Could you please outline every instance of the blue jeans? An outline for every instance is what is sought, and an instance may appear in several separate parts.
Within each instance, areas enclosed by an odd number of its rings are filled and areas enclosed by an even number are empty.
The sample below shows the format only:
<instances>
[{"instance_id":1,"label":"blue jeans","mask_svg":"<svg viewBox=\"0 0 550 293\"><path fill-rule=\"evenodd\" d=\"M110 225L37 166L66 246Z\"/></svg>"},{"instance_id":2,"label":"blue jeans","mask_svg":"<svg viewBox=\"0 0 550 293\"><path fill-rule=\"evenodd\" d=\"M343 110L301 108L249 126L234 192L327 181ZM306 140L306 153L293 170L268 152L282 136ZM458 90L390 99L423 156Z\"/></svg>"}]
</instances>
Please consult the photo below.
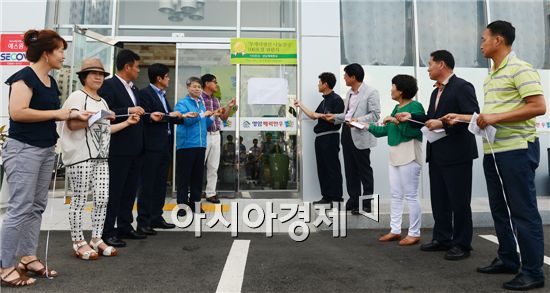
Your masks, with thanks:
<instances>
[{"instance_id":1,"label":"blue jeans","mask_svg":"<svg viewBox=\"0 0 550 293\"><path fill-rule=\"evenodd\" d=\"M542 220L537 207L535 183L534 184L535 171L539 164L540 154L539 142L537 138L533 143L528 143L528 149L515 150L495 154L498 170L502 178L513 225L516 232L521 255L521 273L539 279L544 277L543 268L544 249ZM493 156L489 154L484 156L483 163L489 198L489 202L497 236L499 241L498 255L506 267L517 270L520 266L520 259L516 250L516 243L510 223L510 219L499 178L495 168Z\"/></svg>"}]
</instances>

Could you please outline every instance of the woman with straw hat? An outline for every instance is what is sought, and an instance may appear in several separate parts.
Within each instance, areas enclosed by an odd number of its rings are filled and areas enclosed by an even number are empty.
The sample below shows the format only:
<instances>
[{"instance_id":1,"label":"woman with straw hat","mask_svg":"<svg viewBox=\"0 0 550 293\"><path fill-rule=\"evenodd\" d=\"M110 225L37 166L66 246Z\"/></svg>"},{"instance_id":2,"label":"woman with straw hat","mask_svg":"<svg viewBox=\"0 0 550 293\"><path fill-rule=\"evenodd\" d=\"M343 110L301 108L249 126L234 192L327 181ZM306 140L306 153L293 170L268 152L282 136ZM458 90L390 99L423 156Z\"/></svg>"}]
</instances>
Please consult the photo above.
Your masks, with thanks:
<instances>
[{"instance_id":1,"label":"woman with straw hat","mask_svg":"<svg viewBox=\"0 0 550 293\"><path fill-rule=\"evenodd\" d=\"M115 248L106 244L102 240L102 235L109 193L109 177L108 158L110 139L110 135L138 122L140 118L136 115L131 114L125 122L111 125L109 120L115 118L114 113L110 111L106 102L96 93L109 73L105 71L100 59L94 58L83 60L81 69L77 74L83 88L72 93L64 103L63 108L74 109L96 113L89 122L71 121L65 125L57 127L61 133L61 147L67 175L73 193L69 213L69 219L75 257L85 260L92 260L97 259L99 255L108 256L114 256L118 253ZM92 237L89 245L84 239L82 228L83 219L82 215L89 191L93 197L92 220Z\"/></svg>"}]
</instances>

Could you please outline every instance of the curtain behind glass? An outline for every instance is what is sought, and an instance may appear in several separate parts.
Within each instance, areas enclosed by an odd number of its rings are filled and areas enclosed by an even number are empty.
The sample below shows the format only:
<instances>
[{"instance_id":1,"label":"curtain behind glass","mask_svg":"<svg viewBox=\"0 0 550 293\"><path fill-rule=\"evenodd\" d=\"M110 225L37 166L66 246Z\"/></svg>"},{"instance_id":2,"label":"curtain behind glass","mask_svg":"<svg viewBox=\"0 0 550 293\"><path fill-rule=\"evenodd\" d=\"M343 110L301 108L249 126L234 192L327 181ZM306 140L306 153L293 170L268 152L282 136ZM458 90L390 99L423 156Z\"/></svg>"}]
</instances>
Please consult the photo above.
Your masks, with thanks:
<instances>
[{"instance_id":1,"label":"curtain behind glass","mask_svg":"<svg viewBox=\"0 0 550 293\"><path fill-rule=\"evenodd\" d=\"M417 0L418 7L417 11L418 15L418 26L420 66L427 66L430 53L436 50L445 49L452 53L457 67L488 67L487 61L482 55L480 51L480 36L486 25L485 11L483 0L437 1Z\"/></svg>"},{"instance_id":2,"label":"curtain behind glass","mask_svg":"<svg viewBox=\"0 0 550 293\"><path fill-rule=\"evenodd\" d=\"M380 65L413 66L413 35L412 2L403 0L374 1L356 0L341 0L341 34L342 64L358 63L364 65Z\"/></svg>"},{"instance_id":3,"label":"curtain behind glass","mask_svg":"<svg viewBox=\"0 0 550 293\"><path fill-rule=\"evenodd\" d=\"M549 23L550 13L550 1L546 0L502 1L503 0L495 1L493 0L489 2L490 8L490 17L492 21L499 20L503 20L511 22L516 29L516 39L513 45L513 50L517 53L518 57L530 63L536 68L550 68L550 27Z\"/></svg>"}]
</instances>

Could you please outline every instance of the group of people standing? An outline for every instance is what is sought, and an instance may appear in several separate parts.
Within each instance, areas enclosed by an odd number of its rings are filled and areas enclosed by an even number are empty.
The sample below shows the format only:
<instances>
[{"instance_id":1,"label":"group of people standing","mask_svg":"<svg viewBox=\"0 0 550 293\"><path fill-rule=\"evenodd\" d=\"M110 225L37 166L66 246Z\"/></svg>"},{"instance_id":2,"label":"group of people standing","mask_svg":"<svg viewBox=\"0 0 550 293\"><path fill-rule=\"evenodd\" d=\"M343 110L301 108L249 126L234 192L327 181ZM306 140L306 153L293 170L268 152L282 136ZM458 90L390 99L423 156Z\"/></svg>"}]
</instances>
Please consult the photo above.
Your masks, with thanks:
<instances>
[{"instance_id":1,"label":"group of people standing","mask_svg":"<svg viewBox=\"0 0 550 293\"><path fill-rule=\"evenodd\" d=\"M210 74L186 80L188 94L171 109L165 95L169 82L168 68L161 64L150 65L148 72L150 85L140 91L133 85L139 74L140 56L129 50L120 51L116 59L116 74L111 79L98 59L85 59L78 74L83 88L71 94L62 107L56 82L47 72L62 67L67 44L56 32L48 30L26 32L27 59L33 63L9 78L6 83L10 86L10 130L2 153L9 186L10 197L1 233L1 279L3 284L23 286L35 283L26 273L55 278L59 273L46 267L36 256L39 232L54 163L54 149L59 133L64 161L73 194L69 214L74 253L79 258L88 260L117 255L117 248L127 245L123 239L142 239L156 234L155 228L174 228L161 217L166 193L166 179L174 136L173 124L177 124L176 151L177 203L189 205L194 212L200 205L205 160L207 177L206 197L209 202L219 203L215 191L220 153L220 119L227 119L235 105L234 99L224 108L213 95L217 90L216 77ZM359 214L359 196L374 194L373 170L370 163L370 153L378 137L386 137L389 148L389 176L391 187L391 231L378 239L383 242L398 241L404 247L420 242L421 212L418 196L418 186L423 160L421 127L445 133L444 138L427 143L426 160L429 164L430 189L434 226L432 240L421 245L422 251L445 251L446 260L460 260L470 256L473 229L471 207L472 163L478 156L475 138L468 130L468 123L476 123L481 129L491 125L497 128L494 144L484 140L484 168L491 210L499 243L498 255L490 265L476 269L482 274L518 274L503 285L505 289L525 290L544 286L542 221L537 207L534 177L539 161L539 147L534 118L547 112L538 72L511 51L516 29L507 21L494 21L483 32L481 50L494 64L484 84L485 104L476 121L470 121L473 114L480 111L473 85L453 73L455 62L452 54L444 49L431 53L428 68L429 77L436 82L427 111L414 98L418 90L416 78L406 75L396 75L391 82L390 98L397 103L391 114L376 124L380 117L380 100L378 91L365 83L363 68L358 63L344 67L344 81L349 88L345 102L333 90L337 78L331 73L321 73L318 88L324 99L314 112L298 101L294 104L312 119L317 119L315 145L318 174L323 198L314 204L329 204L343 201L343 178L340 167L339 152L342 144L348 199L345 206L353 214ZM89 243L84 240L82 229L83 209L90 191L93 196L92 235ZM405 201L409 208L409 228L406 238L401 236L402 215ZM132 228L132 210L139 185L137 229ZM102 110L109 114L90 125L89 118ZM361 204L368 213L371 208L371 199ZM180 210L177 216L184 216L186 211ZM55 121L65 121L56 127Z\"/></svg>"},{"instance_id":2,"label":"group of people standing","mask_svg":"<svg viewBox=\"0 0 550 293\"><path fill-rule=\"evenodd\" d=\"M28 275L53 278L59 273L45 266L36 255L42 215L46 207L48 191L55 158L54 148L58 139L72 195L69 210L69 219L74 256L84 260L93 260L101 256L117 256L117 248L126 246L124 239L142 239L158 233L153 229L175 229L175 224L167 223L162 216L166 192L166 184L175 131L173 125L178 124L176 144L178 203L187 204L193 209L200 200L205 159L208 167L207 201L219 204L215 191L217 167L220 157L219 118L226 120L236 105L233 98L225 108L213 94L217 89L216 77L210 74L189 78L186 83L188 94L178 102L173 111L166 98L166 90L170 82L168 66L156 63L148 67L149 85L140 91L133 84L139 76L140 56L130 50L121 50L116 57L116 73L112 78L98 58L85 59L77 73L83 89L72 92L61 107L56 80L48 73L63 66L66 41L53 30L28 30L24 36L28 60L33 63L11 76L6 82L10 87L9 113L10 117L9 137L5 142L2 154L10 195L1 233L1 284L24 286L34 284L36 280ZM91 241L86 242L82 230L83 212L89 194L93 197ZM137 194L137 229L133 229L133 209ZM101 116L99 120L89 121L96 114Z\"/></svg>"},{"instance_id":3,"label":"group of people standing","mask_svg":"<svg viewBox=\"0 0 550 293\"><path fill-rule=\"evenodd\" d=\"M398 241L401 246L415 245L420 241L421 213L418 190L422 161L422 128L444 134L441 139L427 142L426 157L429 169L431 205L434 222L432 240L419 246L422 251L445 251L444 258L448 260L461 260L470 256L473 230L471 202L473 160L478 158L475 136L467 128L473 122L483 129L490 125L498 129L493 143L483 139L484 156L483 162L490 207L499 244L498 255L489 265L477 268L478 273L493 274L517 274L513 279L503 284L504 289L527 290L544 286L543 261L543 232L541 216L538 210L534 180L540 153L535 124L536 117L545 114L546 107L539 75L531 65L517 57L511 48L515 38L515 29L510 22L498 20L489 24L483 32L481 47L482 54L493 61L493 66L484 82L484 104L481 114L474 87L471 83L453 73L455 63L453 55L448 50L438 50L431 53L428 65L429 78L435 82L426 113L421 104L413 99L418 90L416 78L406 75L396 75L391 82L391 99L397 103L390 115L384 118L381 125L376 125L380 114L379 92L364 82L364 72L360 64L350 64L344 68L344 80L349 89L345 103L333 90L337 80L333 73L320 74L318 88L324 98L315 111L310 111L300 100L295 103L309 118L319 120L314 129L317 166L322 198L313 204L330 204L343 201L342 180L339 157L340 142L343 150L346 183L349 199L344 207L353 214L359 214L358 205L360 195L373 195L373 170L370 166L370 149L376 145L376 137L386 137L389 148L389 176L391 196L391 231L378 239L383 242ZM401 237L402 214L405 200L409 209L409 228L406 238ZM365 211L370 212L370 202L366 201ZM472 121L472 115L480 113L476 121Z\"/></svg>"}]
</instances>

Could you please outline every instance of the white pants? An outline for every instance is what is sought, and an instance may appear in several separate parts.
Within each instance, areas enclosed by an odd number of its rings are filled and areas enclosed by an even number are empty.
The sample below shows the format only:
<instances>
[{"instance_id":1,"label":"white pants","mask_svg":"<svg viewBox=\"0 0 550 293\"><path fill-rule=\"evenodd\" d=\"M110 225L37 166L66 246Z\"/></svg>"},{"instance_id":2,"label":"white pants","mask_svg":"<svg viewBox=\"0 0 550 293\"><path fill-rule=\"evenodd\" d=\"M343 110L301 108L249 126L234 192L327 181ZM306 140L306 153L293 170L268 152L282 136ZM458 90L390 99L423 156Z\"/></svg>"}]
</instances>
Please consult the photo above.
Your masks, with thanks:
<instances>
[{"instance_id":1,"label":"white pants","mask_svg":"<svg viewBox=\"0 0 550 293\"><path fill-rule=\"evenodd\" d=\"M421 209L418 197L418 189L421 167L417 162L414 161L408 164L400 166L389 166L389 171L390 187L392 195L391 208L391 233L396 234L401 234L402 217L404 205L404 198L407 202L409 211L409 229L408 234L409 236L420 237L421 217Z\"/></svg>"},{"instance_id":2,"label":"white pants","mask_svg":"<svg viewBox=\"0 0 550 293\"><path fill-rule=\"evenodd\" d=\"M218 169L220 161L221 147L221 139L220 132L218 131L214 133L208 132L207 137L207 146L205 155L206 175L206 188L205 192L207 197L211 197L216 195L216 186L218 178Z\"/></svg>"}]
</instances>

